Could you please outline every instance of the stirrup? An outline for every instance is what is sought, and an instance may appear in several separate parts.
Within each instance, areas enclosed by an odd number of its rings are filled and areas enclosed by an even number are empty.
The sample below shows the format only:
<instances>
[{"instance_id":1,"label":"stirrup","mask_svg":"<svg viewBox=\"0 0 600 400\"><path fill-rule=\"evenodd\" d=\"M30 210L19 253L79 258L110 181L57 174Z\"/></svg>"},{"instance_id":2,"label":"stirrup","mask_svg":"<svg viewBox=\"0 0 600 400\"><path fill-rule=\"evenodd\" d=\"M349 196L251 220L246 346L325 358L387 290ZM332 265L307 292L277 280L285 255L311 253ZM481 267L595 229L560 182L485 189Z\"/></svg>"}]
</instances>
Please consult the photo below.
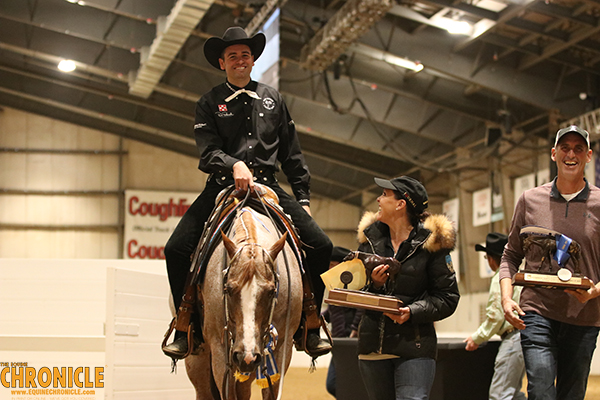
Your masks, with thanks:
<instances>
[{"instance_id":1,"label":"stirrup","mask_svg":"<svg viewBox=\"0 0 600 400\"><path fill-rule=\"evenodd\" d=\"M307 350L307 346L306 346L308 335L309 330L319 329L323 329L329 342L329 343L333 344L333 339L331 333L326 324L323 316L320 316L319 319L320 326L317 328L312 327L308 329L306 319L303 319L301 325L299 329L300 333L298 340L294 339L294 344L297 351L303 351L312 357L313 357Z\"/></svg>"},{"instance_id":2,"label":"stirrup","mask_svg":"<svg viewBox=\"0 0 600 400\"><path fill-rule=\"evenodd\" d=\"M192 353L194 345L193 326L193 322L188 325L187 335L187 339L188 347L187 352L180 358L182 359L188 357ZM169 338L174 330L176 325L176 317L174 317L171 322L162 342L161 348L166 355L170 357L168 354L166 354L164 349L168 346L167 342Z\"/></svg>"}]
</instances>

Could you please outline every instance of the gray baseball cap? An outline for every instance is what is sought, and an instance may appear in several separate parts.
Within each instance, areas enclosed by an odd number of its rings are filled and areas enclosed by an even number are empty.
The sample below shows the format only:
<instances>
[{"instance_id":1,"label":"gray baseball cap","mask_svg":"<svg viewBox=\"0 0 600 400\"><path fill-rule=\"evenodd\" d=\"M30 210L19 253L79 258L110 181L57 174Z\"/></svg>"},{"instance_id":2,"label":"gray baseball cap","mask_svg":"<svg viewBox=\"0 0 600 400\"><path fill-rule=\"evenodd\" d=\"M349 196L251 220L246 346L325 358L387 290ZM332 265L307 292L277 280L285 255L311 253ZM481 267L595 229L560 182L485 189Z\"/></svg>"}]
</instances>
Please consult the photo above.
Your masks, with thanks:
<instances>
[{"instance_id":1,"label":"gray baseball cap","mask_svg":"<svg viewBox=\"0 0 600 400\"><path fill-rule=\"evenodd\" d=\"M588 148L590 147L589 134L588 132L581 128L575 125L571 125L569 126L561 129L557 132L554 146L555 148L559 141L565 134L572 132L578 133L579 134L583 137L587 144Z\"/></svg>"}]
</instances>

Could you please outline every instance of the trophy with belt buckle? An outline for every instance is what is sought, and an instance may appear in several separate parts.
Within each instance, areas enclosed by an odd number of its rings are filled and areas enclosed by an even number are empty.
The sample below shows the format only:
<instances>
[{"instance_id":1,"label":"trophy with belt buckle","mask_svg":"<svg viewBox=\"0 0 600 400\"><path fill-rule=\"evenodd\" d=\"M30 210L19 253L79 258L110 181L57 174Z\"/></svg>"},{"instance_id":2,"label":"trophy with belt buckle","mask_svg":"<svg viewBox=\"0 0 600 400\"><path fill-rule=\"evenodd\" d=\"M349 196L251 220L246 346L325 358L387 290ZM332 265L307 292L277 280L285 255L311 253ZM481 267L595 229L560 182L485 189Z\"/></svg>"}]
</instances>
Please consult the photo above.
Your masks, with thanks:
<instances>
[{"instance_id":1,"label":"trophy with belt buckle","mask_svg":"<svg viewBox=\"0 0 600 400\"><path fill-rule=\"evenodd\" d=\"M521 269L512 278L513 285L568 289L580 289L587 290L595 284L580 273L579 264L581 253L581 247L576 241L558 232L543 227L530 225L522 228L520 232L522 247L528 261L536 262L539 260L532 260L526 256L541 255L537 269ZM571 259L572 270L567 267L567 263Z\"/></svg>"},{"instance_id":2,"label":"trophy with belt buckle","mask_svg":"<svg viewBox=\"0 0 600 400\"><path fill-rule=\"evenodd\" d=\"M367 309L395 314L399 314L398 310L404 303L399 299L393 296L366 292L361 290L370 279L371 272L377 265L386 264L390 266L388 271L390 275L389 279L393 281L400 270L400 262L391 257L384 257L373 254L355 251L350 253L343 262L320 275L329 291L324 301L328 304L345 307Z\"/></svg>"}]
</instances>

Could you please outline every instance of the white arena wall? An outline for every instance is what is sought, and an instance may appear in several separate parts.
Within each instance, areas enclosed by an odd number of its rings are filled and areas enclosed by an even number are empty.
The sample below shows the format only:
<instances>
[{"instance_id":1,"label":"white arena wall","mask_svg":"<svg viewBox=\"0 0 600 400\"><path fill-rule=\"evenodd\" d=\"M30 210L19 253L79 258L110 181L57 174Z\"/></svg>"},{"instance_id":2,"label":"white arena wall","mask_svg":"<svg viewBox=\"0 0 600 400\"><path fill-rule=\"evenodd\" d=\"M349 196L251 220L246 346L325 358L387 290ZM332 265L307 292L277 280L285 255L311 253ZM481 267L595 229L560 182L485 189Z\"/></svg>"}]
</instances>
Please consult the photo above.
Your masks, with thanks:
<instances>
[{"instance_id":1,"label":"white arena wall","mask_svg":"<svg viewBox=\"0 0 600 400\"><path fill-rule=\"evenodd\" d=\"M169 288L163 261L107 260L0 259L0 340L0 364L0 371L7 366L28 366L37 372L42 368L80 367L93 369L102 368L103 387L92 386L89 390L96 390L93 395L75 397L80 400L114 399L119 400L170 400L195 398L194 390L186 375L184 363L179 361L176 375L171 372L171 360L160 351L161 341L171 319L169 304ZM11 391L23 388L18 381L16 387L0 387L0 400L22 400ZM307 355L294 351L291 366L308 369L310 361ZM329 355L318 360L320 369L329 366ZM10 374L4 376L10 386Z\"/></svg>"}]
</instances>

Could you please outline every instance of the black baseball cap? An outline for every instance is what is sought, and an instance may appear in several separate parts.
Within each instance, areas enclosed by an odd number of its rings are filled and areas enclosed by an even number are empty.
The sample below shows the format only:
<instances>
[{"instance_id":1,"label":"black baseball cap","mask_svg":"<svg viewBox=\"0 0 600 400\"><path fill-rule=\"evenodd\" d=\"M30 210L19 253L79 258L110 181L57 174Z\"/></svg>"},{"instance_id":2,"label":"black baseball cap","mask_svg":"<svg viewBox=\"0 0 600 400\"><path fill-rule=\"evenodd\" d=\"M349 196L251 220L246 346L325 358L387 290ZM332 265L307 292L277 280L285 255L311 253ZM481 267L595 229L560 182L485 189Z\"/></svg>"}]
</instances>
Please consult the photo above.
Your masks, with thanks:
<instances>
[{"instance_id":1,"label":"black baseball cap","mask_svg":"<svg viewBox=\"0 0 600 400\"><path fill-rule=\"evenodd\" d=\"M421 214L428 206L428 196L425 187L416 179L406 176L402 176L389 180L378 178L374 178L376 184L381 187L399 192L407 202L407 203L417 214Z\"/></svg>"},{"instance_id":2,"label":"black baseball cap","mask_svg":"<svg viewBox=\"0 0 600 400\"><path fill-rule=\"evenodd\" d=\"M501 257L503 253L504 248L508 241L508 237L500 233L494 232L488 234L486 238L486 245L485 247L479 244L475 244L475 251L483 251L489 254Z\"/></svg>"}]
</instances>

